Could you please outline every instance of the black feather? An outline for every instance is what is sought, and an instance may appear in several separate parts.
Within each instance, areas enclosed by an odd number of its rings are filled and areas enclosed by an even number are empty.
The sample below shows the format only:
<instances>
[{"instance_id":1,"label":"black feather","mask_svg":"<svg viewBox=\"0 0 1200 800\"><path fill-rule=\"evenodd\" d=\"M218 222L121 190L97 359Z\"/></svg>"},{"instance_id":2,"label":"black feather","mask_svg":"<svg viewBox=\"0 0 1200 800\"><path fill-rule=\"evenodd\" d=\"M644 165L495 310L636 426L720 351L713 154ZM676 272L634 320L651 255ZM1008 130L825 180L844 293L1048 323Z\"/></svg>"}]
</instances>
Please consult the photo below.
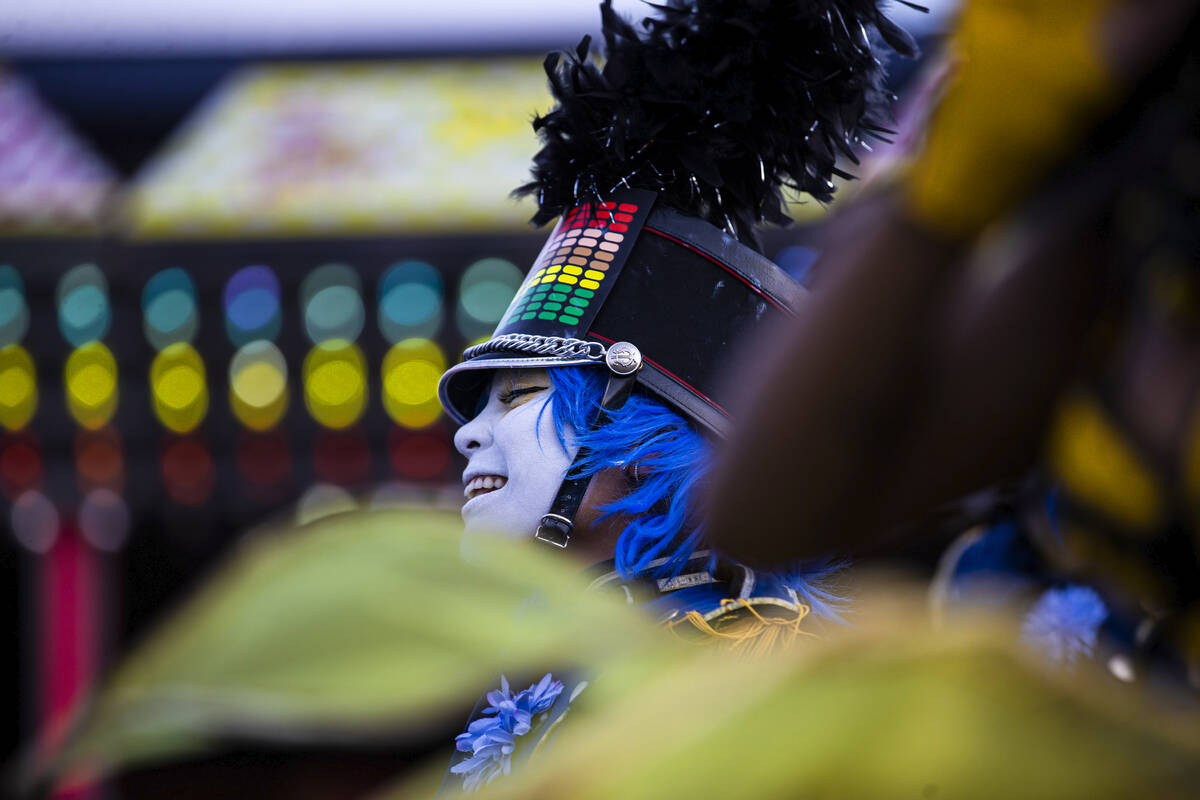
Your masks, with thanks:
<instances>
[{"instance_id":1,"label":"black feather","mask_svg":"<svg viewBox=\"0 0 1200 800\"><path fill-rule=\"evenodd\" d=\"M540 207L532 222L541 226L575 205L604 199L606 194L622 186L656 190L668 205L706 220L751 244L758 222L787 223L780 186L804 192L821 202L831 201L838 154L854 160L854 146L865 138L882 139L888 131L890 94L883 88L883 47L911 57L917 53L912 38L884 16L881 0L673 0L649 5L659 13L642 21L643 33L618 15L605 0L600 5L605 46L604 64L592 60L587 36L575 50L547 58L545 65L557 107L533 121L543 144L532 165L533 180L515 190L517 195L536 195Z\"/></svg>"}]
</instances>

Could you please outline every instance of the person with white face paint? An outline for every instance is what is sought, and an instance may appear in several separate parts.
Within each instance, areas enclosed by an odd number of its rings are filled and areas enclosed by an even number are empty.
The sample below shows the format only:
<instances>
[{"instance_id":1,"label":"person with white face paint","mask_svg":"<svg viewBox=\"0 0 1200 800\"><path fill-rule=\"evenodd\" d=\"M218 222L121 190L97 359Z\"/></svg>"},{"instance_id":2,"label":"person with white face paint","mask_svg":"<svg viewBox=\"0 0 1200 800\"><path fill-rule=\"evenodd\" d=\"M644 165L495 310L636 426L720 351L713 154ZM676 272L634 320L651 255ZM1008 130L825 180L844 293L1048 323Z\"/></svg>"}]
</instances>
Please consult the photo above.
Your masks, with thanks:
<instances>
[{"instance_id":1,"label":"person with white face paint","mask_svg":"<svg viewBox=\"0 0 1200 800\"><path fill-rule=\"evenodd\" d=\"M537 527L544 509L548 509L578 449L556 435L551 414L545 413L554 391L545 370L502 370L494 374L487 392L485 405L473 419L458 430L454 438L456 448L468 461L463 476L465 502L462 511L467 537L482 532L525 539Z\"/></svg>"},{"instance_id":2,"label":"person with white face paint","mask_svg":"<svg viewBox=\"0 0 1200 800\"><path fill-rule=\"evenodd\" d=\"M775 1L751 5L710 0L670 0L636 28L601 2L605 50L602 62L589 58L589 40L570 53L548 57L546 67L557 106L533 122L543 146L534 159L533 180L516 192L537 197L536 224L559 220L491 338L469 348L441 379L438 396L450 417L462 425L454 440L464 458L464 554L471 558L471 540L483 534L532 539L594 565L600 582L654 603L667 619L713 633L715 621L755 631L829 608L816 582L824 567L761 575L706 548L700 500L711 448L727 432L733 390L719 378L729 359L755 356L738 343L795 314L804 290L757 250L756 225L787 221L781 186L799 189L822 201L831 200L837 155L878 134L887 116L881 57L886 46L911 56L915 45L874 3ZM816 83L779 81L780 74L825 76Z\"/></svg>"},{"instance_id":3,"label":"person with white face paint","mask_svg":"<svg viewBox=\"0 0 1200 800\"><path fill-rule=\"evenodd\" d=\"M797 564L781 572L759 573L706 547L701 501L712 445L727 433L733 392L720 376L728 360L756 355L740 343L795 314L804 290L757 250L756 225L787 222L782 185L828 202L839 156L886 129L888 93L882 87L883 44L911 56L915 44L872 2L772 0L752 4L713 0L667 0L636 28L602 1L605 57L593 61L588 38L573 51L545 61L556 108L533 121L542 141L530 182L516 191L537 197L536 225L559 220L491 338L468 349L440 380L439 396L449 416L461 425L454 444L467 461L464 478L465 556L477 536L521 537L577 556L570 568L589 565L593 589L614 591L678 632L753 653L795 638L809 614L836 616L825 563ZM507 704L562 712L562 684L544 681L511 698L506 683L457 741L462 758L450 768L468 790L508 770L515 734Z\"/></svg>"}]
</instances>

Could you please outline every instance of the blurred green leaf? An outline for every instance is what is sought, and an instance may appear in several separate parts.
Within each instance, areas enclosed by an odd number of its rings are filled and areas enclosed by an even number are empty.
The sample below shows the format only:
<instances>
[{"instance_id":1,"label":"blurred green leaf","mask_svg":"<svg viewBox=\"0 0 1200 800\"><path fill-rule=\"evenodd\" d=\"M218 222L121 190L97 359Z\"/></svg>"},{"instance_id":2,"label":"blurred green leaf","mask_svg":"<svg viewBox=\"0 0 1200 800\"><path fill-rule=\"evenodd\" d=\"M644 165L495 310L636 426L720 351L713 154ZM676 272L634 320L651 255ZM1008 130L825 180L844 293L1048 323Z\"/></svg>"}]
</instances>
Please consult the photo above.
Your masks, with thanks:
<instances>
[{"instance_id":1,"label":"blurred green leaf","mask_svg":"<svg viewBox=\"0 0 1200 800\"><path fill-rule=\"evenodd\" d=\"M1117 697L1126 688L1080 675L1050 674L1030 665L996 626L936 636L910 621L906 626L873 627L754 663L710 656L672 667L650 682L624 685L622 693L565 729L552 752L509 780L496 780L481 796L491 798L661 798L666 797L773 798L1102 798L1192 798L1200 784L1200 726L1193 715L1165 716L1144 698ZM392 797L419 796L400 789Z\"/></svg>"},{"instance_id":2,"label":"blurred green leaf","mask_svg":"<svg viewBox=\"0 0 1200 800\"><path fill-rule=\"evenodd\" d=\"M185 761L231 739L269 744L338 745L400 734L436 714L467 705L506 674L517 684L545 673L584 669L593 680L569 711L553 746L537 750L527 767L490 785L483 795L506 798L1012 798L1192 797L1200 779L1200 728L1194 715L1170 716L1116 683L1089 674L1050 674L1027 663L1010 628L982 623L936 635L923 627L923 597L899 589L860 603L855 626L760 661L743 661L711 648L684 643L608 597L586 592L572 561L503 539L482 541L476 567L460 560L457 515L410 511L344 515L250 539L204 587L130 656L89 707L66 745L38 768L40 775L123 770L166 759ZM387 798L428 797L446 769L443 757L384 793Z\"/></svg>"},{"instance_id":3,"label":"blurred green leaf","mask_svg":"<svg viewBox=\"0 0 1200 800\"><path fill-rule=\"evenodd\" d=\"M132 653L91 704L63 748L37 770L43 774L84 768L105 773L153 759L180 758L227 737L279 742L339 743L403 731L428 714L468 705L504 673L517 676L598 663L617 650L631 655L650 644L662 648L661 632L609 598L585 592L581 577L556 556L498 538L480 543L480 566L465 564L458 553L461 522L455 513L396 511L333 516L305 528L278 531L250 538L198 593Z\"/></svg>"}]
</instances>

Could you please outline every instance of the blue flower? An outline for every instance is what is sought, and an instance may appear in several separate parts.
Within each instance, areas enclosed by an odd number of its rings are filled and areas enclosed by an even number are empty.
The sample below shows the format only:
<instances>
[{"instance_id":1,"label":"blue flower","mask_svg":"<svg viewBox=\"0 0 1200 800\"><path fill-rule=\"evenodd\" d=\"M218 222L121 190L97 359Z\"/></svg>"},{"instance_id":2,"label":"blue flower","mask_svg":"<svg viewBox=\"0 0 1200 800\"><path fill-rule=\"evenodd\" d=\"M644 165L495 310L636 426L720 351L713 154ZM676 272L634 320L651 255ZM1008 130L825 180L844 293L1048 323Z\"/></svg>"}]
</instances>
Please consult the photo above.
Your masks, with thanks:
<instances>
[{"instance_id":1,"label":"blue flower","mask_svg":"<svg viewBox=\"0 0 1200 800\"><path fill-rule=\"evenodd\" d=\"M501 688L487 693L486 698L489 705L482 711L484 715L470 723L466 731L456 737L456 747L461 752L471 752L471 757L451 767L451 773L464 775L464 789L472 792L502 774L508 774L511 769L511 757L515 747L515 737L526 734L531 730L533 718L551 708L563 689L563 684L547 673L539 682L513 696L506 676L501 676Z\"/></svg>"},{"instance_id":2,"label":"blue flower","mask_svg":"<svg viewBox=\"0 0 1200 800\"><path fill-rule=\"evenodd\" d=\"M1044 592L1022 623L1022 639L1053 661L1070 666L1074 665L1080 655L1091 658L1098 638L1098 629L1107 617L1109 612L1104 602L1094 590L1086 586L1069 585Z\"/></svg>"},{"instance_id":3,"label":"blue flower","mask_svg":"<svg viewBox=\"0 0 1200 800\"><path fill-rule=\"evenodd\" d=\"M533 685L521 693L518 697L518 704L527 709L535 715L549 709L563 690L562 682L554 680L551 674L547 673L537 684Z\"/></svg>"}]
</instances>

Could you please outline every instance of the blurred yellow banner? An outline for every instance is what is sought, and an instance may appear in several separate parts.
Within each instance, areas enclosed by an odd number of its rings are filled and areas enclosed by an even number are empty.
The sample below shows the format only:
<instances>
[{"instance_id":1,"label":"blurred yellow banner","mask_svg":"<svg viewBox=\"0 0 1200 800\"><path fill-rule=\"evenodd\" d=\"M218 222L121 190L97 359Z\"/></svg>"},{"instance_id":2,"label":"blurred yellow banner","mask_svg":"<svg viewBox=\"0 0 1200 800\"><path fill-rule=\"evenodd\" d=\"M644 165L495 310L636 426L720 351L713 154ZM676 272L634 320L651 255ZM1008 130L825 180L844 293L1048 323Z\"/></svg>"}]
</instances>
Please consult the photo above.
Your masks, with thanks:
<instances>
[{"instance_id":1,"label":"blurred yellow banner","mask_svg":"<svg viewBox=\"0 0 1200 800\"><path fill-rule=\"evenodd\" d=\"M550 100L539 57L465 60L296 64L250 67L237 74L215 93L135 180L124 202L126 221L133 236L324 235L421 232L521 230L533 212L532 201L513 202L508 194L527 179L530 160L539 145L530 123L535 113L548 111Z\"/></svg>"}]
</instances>

